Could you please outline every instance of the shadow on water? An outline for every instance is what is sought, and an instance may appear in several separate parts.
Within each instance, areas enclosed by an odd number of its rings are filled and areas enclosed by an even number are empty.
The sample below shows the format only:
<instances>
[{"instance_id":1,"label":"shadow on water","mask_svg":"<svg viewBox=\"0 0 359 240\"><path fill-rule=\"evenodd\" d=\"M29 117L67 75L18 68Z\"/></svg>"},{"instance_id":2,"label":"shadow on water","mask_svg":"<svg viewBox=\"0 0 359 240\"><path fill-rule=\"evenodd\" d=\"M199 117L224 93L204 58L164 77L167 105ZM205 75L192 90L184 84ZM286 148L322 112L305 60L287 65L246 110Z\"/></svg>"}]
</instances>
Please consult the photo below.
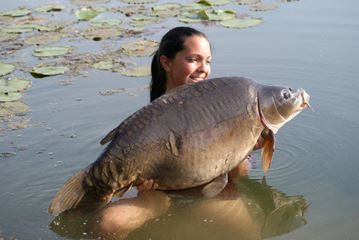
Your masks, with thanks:
<instances>
[{"instance_id":1,"label":"shadow on water","mask_svg":"<svg viewBox=\"0 0 359 240\"><path fill-rule=\"evenodd\" d=\"M209 199L198 196L198 189L171 192L147 191L140 193L137 197L119 200L101 209L87 213L82 209L61 214L50 223L50 229L60 236L70 238L93 238L99 237L109 239L191 239L218 239L222 238L231 239L264 239L288 233L303 226L307 223L304 214L308 207L307 201L301 195L290 196L267 185L265 178L258 180L243 177L229 183L220 195Z\"/></svg>"}]
</instances>

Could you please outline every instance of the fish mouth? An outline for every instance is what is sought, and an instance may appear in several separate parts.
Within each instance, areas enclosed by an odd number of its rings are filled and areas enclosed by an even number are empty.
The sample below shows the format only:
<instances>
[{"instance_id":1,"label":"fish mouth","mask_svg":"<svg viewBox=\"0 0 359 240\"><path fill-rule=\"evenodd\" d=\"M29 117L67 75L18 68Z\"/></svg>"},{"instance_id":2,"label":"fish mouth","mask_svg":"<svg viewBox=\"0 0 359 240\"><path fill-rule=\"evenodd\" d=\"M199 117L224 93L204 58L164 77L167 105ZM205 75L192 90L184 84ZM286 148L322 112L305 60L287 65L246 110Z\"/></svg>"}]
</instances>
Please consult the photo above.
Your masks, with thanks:
<instances>
[{"instance_id":1,"label":"fish mouth","mask_svg":"<svg viewBox=\"0 0 359 240\"><path fill-rule=\"evenodd\" d=\"M302 99L302 103L301 103L300 107L303 109L307 107L310 109L314 112L314 111L313 107L309 104L310 95L305 92L305 90L301 89L301 93L300 94Z\"/></svg>"}]
</instances>

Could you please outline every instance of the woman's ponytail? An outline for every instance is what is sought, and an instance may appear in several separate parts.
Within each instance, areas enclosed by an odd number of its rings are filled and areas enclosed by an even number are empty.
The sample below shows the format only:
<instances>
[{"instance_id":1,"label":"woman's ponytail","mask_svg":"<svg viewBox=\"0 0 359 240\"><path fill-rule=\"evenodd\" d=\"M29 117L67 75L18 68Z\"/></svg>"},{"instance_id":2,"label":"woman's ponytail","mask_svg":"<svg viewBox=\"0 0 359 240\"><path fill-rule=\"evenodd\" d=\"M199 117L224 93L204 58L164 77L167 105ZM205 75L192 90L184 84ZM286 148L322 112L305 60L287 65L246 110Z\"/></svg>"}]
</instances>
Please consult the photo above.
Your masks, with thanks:
<instances>
[{"instance_id":1,"label":"woman's ponytail","mask_svg":"<svg viewBox=\"0 0 359 240\"><path fill-rule=\"evenodd\" d=\"M158 51L156 51L153 57L151 65L151 74L152 76L150 90L150 100L151 102L162 95L166 92L166 77L163 70L159 60Z\"/></svg>"}]
</instances>

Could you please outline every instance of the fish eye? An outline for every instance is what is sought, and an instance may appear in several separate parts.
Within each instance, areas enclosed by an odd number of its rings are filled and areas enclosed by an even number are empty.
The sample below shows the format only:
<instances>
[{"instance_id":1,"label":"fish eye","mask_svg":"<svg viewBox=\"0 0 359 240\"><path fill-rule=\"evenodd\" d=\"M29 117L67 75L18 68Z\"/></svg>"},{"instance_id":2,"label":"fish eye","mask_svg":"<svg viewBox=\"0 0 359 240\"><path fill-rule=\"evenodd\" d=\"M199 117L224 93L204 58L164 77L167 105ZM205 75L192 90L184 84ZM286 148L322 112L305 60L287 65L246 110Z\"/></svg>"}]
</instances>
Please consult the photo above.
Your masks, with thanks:
<instances>
[{"instance_id":1,"label":"fish eye","mask_svg":"<svg viewBox=\"0 0 359 240\"><path fill-rule=\"evenodd\" d=\"M290 92L286 91L284 91L283 90L282 95L284 99L289 99L291 96Z\"/></svg>"}]
</instances>

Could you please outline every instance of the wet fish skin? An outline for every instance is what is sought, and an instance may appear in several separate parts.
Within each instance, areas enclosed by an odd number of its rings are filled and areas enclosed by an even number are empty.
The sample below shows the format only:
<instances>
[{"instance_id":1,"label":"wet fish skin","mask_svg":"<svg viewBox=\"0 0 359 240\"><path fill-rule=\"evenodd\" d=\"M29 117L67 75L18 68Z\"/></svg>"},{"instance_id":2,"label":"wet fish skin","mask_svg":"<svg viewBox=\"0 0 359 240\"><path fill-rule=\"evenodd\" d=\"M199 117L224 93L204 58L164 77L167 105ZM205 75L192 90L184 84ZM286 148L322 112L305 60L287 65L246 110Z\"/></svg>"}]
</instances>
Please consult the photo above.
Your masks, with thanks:
<instances>
[{"instance_id":1,"label":"wet fish skin","mask_svg":"<svg viewBox=\"0 0 359 240\"><path fill-rule=\"evenodd\" d=\"M137 185L148 179L154 179L158 188L164 190L189 188L208 183L214 179L228 172L236 166L252 151L261 133L267 128L262 118L258 98L261 88L268 89L264 86L246 78L219 78L179 87L162 96L129 117L107 135L100 143L104 144L110 142L98 159L88 167L78 180L82 185L82 189L76 189L80 184L65 184L55 197L49 208L50 213L56 214L76 206L79 201L75 197L85 196L87 191L95 191L99 198L108 201L116 192L123 193L132 185ZM63 201L64 194L69 198L75 196L73 200L67 200L67 205L62 205L57 202ZM72 195L71 191L82 191L83 194ZM265 108L262 113L264 118L267 113ZM271 155L266 166L270 167ZM273 143L264 146L274 147Z\"/></svg>"}]
</instances>

